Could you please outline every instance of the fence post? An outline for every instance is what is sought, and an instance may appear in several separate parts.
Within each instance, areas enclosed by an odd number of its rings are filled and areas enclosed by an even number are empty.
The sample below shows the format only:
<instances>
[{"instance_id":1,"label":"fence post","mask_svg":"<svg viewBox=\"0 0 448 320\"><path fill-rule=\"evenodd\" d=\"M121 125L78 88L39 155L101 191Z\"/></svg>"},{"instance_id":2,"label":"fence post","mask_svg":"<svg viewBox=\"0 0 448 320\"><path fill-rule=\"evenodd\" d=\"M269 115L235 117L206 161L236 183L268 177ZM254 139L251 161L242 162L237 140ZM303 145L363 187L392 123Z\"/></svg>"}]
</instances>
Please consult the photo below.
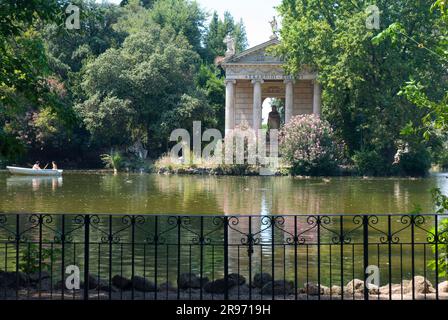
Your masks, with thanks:
<instances>
[{"instance_id":1,"label":"fence post","mask_svg":"<svg viewBox=\"0 0 448 320\"><path fill-rule=\"evenodd\" d=\"M435 272L436 296L436 300L439 300L439 285L438 287L439 279L439 262L438 241L439 237L438 233L439 231L438 220L438 216L436 215L434 216L435 222L434 221L435 226L434 245L435 245L434 249L435 259Z\"/></svg>"},{"instance_id":2,"label":"fence post","mask_svg":"<svg viewBox=\"0 0 448 320\"><path fill-rule=\"evenodd\" d=\"M84 227L85 231L84 240L84 300L88 300L89 298L89 262L90 238L89 234L90 224L90 217L89 215L85 215L84 220Z\"/></svg>"},{"instance_id":3,"label":"fence post","mask_svg":"<svg viewBox=\"0 0 448 320\"><path fill-rule=\"evenodd\" d=\"M321 230L322 216L317 216L316 220L317 224L317 260L318 258L317 264L318 264L317 268L318 268L317 273L318 281L317 279L318 285L318 300L321 300L321 290L322 286L321 281Z\"/></svg>"},{"instance_id":4,"label":"fence post","mask_svg":"<svg viewBox=\"0 0 448 320\"><path fill-rule=\"evenodd\" d=\"M61 268L61 299L64 300L65 294L65 289L66 285L65 280L65 214L62 214L61 217Z\"/></svg>"},{"instance_id":5,"label":"fence post","mask_svg":"<svg viewBox=\"0 0 448 320\"><path fill-rule=\"evenodd\" d=\"M16 299L20 298L19 297L19 293L18 293L20 285L19 280L19 264L20 252L19 254L20 246L20 215L18 214L16 214L16 232L15 236L16 256Z\"/></svg>"},{"instance_id":6,"label":"fence post","mask_svg":"<svg viewBox=\"0 0 448 320\"><path fill-rule=\"evenodd\" d=\"M133 215L132 217L131 215L131 280L132 284L131 289L131 299L134 300L135 296L134 278L135 274L135 225L138 217Z\"/></svg>"},{"instance_id":7,"label":"fence post","mask_svg":"<svg viewBox=\"0 0 448 320\"><path fill-rule=\"evenodd\" d=\"M224 222L224 271L225 287L224 300L228 300L229 299L228 288L229 288L228 283L228 276L229 272L228 268L229 260L229 253L228 232L228 217L224 217L223 224Z\"/></svg>"},{"instance_id":8,"label":"fence post","mask_svg":"<svg viewBox=\"0 0 448 320\"><path fill-rule=\"evenodd\" d=\"M367 284L367 272L369 253L369 249L368 244L369 246L368 239L368 226L369 216L367 216L369 215L363 216L363 250L364 258L363 256L364 264L364 272L363 270L364 276L364 300L369 300L369 290Z\"/></svg>"}]
</instances>

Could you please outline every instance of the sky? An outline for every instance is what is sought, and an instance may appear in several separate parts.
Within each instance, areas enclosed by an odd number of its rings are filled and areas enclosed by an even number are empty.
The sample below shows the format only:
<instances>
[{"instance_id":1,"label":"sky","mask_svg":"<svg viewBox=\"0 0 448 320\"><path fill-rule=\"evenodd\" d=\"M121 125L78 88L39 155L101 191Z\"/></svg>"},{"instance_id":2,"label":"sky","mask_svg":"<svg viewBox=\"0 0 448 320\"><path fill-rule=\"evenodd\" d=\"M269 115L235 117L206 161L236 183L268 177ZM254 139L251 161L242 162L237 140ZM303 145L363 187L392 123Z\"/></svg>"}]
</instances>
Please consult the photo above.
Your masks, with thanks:
<instances>
[{"instance_id":1,"label":"sky","mask_svg":"<svg viewBox=\"0 0 448 320\"><path fill-rule=\"evenodd\" d=\"M235 21L239 21L242 18L246 27L246 30L249 46L254 46L269 40L272 33L269 23L274 15L278 16L274 7L280 4L282 0L197 0L198 3L211 14L216 10L222 18L225 11L229 11L235 19ZM119 3L121 0L108 0L108 2ZM100 0L96 2L101 2Z\"/></svg>"},{"instance_id":2,"label":"sky","mask_svg":"<svg viewBox=\"0 0 448 320\"><path fill-rule=\"evenodd\" d=\"M280 4L282 0L201 0L196 0L206 9L212 13L215 9L222 18L224 11L229 11L234 17L237 22L242 18L246 27L246 31L249 43L249 46L254 46L269 40L272 33L269 23L274 15L278 16L274 7Z\"/></svg>"}]
</instances>

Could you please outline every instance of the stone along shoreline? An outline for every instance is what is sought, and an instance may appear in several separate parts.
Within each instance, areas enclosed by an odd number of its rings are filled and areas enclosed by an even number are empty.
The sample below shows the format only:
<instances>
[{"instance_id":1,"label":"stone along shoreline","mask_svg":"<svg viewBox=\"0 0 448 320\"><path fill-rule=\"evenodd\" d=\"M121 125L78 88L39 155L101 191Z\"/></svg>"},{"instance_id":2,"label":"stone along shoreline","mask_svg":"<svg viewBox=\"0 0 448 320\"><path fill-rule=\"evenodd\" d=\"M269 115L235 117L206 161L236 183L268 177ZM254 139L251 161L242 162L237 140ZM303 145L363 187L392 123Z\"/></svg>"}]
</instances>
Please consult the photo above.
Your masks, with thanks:
<instances>
[{"instance_id":1,"label":"stone along shoreline","mask_svg":"<svg viewBox=\"0 0 448 320\"><path fill-rule=\"evenodd\" d=\"M197 300L201 299L208 300L223 300L226 289L226 283L224 279L210 280L191 273L180 274L176 287L169 282L165 282L158 285L146 278L139 276L135 276L131 279L118 275L114 275L111 282L94 275L89 275L89 299L108 299L119 300L140 299ZM49 274L45 272L30 274L0 271L0 299L62 299L62 281L54 283ZM227 285L229 300L271 300L273 295L275 299L284 300L292 300L296 299L294 282L285 280L272 280L270 273L262 273L256 274L250 284L244 276L235 273L229 275ZM364 281L357 279L353 279L342 288L336 285L329 287L310 282L304 284L297 289L297 300L315 300L319 298L323 300L364 300ZM412 291L413 285L411 280L404 280L400 283L378 287L370 286L369 293L369 299L376 300L413 300ZM437 298L435 288L430 281L421 276L414 276L415 300L433 300ZM82 299L84 286L82 282L80 290L64 290L64 299ZM444 281L438 284L438 299L448 300L448 281Z\"/></svg>"}]
</instances>

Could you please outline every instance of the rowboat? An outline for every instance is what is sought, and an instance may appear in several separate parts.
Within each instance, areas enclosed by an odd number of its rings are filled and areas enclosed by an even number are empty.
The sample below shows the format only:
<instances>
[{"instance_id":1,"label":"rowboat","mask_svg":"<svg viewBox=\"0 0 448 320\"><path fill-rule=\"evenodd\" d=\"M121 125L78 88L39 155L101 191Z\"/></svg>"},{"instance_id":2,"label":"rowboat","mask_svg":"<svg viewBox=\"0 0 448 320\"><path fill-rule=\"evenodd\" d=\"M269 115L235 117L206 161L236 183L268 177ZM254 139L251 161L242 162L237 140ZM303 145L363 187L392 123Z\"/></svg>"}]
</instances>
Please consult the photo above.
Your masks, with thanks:
<instances>
[{"instance_id":1,"label":"rowboat","mask_svg":"<svg viewBox=\"0 0 448 320\"><path fill-rule=\"evenodd\" d=\"M7 166L7 168L11 174L21 175L38 176L61 176L63 172L63 170L59 170L45 169L38 170L29 168L17 167Z\"/></svg>"}]
</instances>

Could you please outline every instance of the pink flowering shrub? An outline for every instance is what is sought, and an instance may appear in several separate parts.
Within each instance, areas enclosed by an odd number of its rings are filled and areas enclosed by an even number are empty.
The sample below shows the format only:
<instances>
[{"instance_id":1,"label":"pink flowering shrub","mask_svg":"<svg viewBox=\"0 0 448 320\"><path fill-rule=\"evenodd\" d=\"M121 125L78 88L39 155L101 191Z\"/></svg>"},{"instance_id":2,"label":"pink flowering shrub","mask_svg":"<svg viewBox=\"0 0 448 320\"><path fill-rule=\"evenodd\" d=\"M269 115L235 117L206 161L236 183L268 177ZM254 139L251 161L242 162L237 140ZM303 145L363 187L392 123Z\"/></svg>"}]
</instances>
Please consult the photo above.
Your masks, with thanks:
<instances>
[{"instance_id":1,"label":"pink flowering shrub","mask_svg":"<svg viewBox=\"0 0 448 320\"><path fill-rule=\"evenodd\" d=\"M337 170L339 161L341 161L344 147L335 140L333 131L328 122L315 115L300 115L291 119L289 123L284 126L280 133L280 151L281 155L292 167L292 174L321 175L327 175L332 174Z\"/></svg>"}]
</instances>

